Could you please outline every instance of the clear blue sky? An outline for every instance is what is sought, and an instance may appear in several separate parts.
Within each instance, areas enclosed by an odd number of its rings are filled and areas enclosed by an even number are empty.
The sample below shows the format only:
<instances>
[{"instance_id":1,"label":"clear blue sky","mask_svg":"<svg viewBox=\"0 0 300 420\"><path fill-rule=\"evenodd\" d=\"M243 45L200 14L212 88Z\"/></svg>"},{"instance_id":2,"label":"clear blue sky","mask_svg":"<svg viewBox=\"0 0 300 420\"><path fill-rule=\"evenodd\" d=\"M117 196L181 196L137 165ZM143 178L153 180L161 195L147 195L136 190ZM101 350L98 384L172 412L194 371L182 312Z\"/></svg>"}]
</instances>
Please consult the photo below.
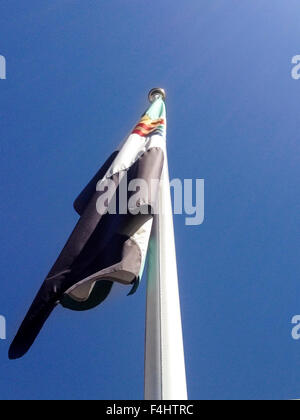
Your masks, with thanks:
<instances>
[{"instance_id":1,"label":"clear blue sky","mask_svg":"<svg viewBox=\"0 0 300 420\"><path fill-rule=\"evenodd\" d=\"M87 313L74 313L58 308L51 317L29 354L19 361L7 361L8 346L29 305L77 220L71 204L77 193L131 128L147 105L147 90L158 85L167 89L169 159L171 177L206 179L205 223L198 227L185 227L184 216L175 216L175 223L189 395L191 399L285 399L300 397L300 343L291 339L291 317L300 313L299 252L300 171L299 112L300 82L291 78L291 58L300 52L299 0L186 0L129 0L67 0L25 1L9 0L0 5L0 53L7 59L7 80L0 80L1 186L1 217L0 313L7 318L8 340L0 342L0 399L143 399L143 363L145 282L134 297L126 297L127 289L119 287L104 305Z\"/></svg>"}]
</instances>

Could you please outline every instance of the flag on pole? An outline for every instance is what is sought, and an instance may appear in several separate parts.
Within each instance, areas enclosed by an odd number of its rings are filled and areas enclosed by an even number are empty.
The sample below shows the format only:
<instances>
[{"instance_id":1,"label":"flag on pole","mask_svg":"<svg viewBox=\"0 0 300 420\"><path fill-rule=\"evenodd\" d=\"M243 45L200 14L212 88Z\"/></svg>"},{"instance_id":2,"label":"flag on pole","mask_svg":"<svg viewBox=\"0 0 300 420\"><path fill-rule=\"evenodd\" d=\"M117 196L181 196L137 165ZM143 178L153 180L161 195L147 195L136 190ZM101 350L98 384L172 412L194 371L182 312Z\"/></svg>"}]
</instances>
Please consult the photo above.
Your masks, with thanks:
<instances>
[{"instance_id":1,"label":"flag on pole","mask_svg":"<svg viewBox=\"0 0 300 420\"><path fill-rule=\"evenodd\" d=\"M66 308L81 311L93 308L105 300L109 294L115 281L131 287L129 294L135 293L142 276L154 214L156 210L159 184L164 164L164 157L166 130L166 116L164 100L161 95L157 95L149 108L124 142L108 159L74 202L74 208L81 217L54 265L45 279L15 337L9 351L9 358L14 359L22 357L30 348L53 309L59 304Z\"/></svg>"}]
</instances>

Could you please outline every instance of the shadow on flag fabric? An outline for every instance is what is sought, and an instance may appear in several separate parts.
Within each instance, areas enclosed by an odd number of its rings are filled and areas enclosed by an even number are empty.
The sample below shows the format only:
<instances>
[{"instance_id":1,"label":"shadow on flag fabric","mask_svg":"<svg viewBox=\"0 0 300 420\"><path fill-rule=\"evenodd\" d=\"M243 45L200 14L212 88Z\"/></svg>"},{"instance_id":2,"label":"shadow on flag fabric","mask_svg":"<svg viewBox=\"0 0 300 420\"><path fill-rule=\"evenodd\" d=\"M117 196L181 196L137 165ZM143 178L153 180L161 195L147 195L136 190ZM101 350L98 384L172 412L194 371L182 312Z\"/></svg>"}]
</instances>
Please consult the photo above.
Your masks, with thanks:
<instances>
[{"instance_id":1,"label":"shadow on flag fabric","mask_svg":"<svg viewBox=\"0 0 300 420\"><path fill-rule=\"evenodd\" d=\"M152 225L153 215L157 210L158 188L164 162L166 135L166 116L164 100L157 97L126 140L108 159L74 202L74 207L80 218L75 228L36 296L9 350L9 359L21 358L30 348L53 309L59 304L71 310L82 311L94 308L106 299L115 281L131 287L129 294L133 294L137 289L143 272Z\"/></svg>"}]
</instances>

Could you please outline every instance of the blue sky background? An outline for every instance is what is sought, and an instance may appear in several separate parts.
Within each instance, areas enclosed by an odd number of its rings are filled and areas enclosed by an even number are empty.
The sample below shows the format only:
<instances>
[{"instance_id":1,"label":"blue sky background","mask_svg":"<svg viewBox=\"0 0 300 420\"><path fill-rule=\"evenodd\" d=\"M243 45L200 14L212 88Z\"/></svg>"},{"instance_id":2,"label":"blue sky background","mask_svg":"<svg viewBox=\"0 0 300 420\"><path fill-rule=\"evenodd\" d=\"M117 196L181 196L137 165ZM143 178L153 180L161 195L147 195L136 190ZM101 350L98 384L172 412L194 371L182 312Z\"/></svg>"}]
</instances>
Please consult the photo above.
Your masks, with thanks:
<instances>
[{"instance_id":1,"label":"blue sky background","mask_svg":"<svg viewBox=\"0 0 300 420\"><path fill-rule=\"evenodd\" d=\"M300 52L299 0L186 0L129 0L74 0L28 1L5 0L0 5L0 53L7 59L7 80L0 80L1 266L0 313L7 318L7 341L0 341L0 399L143 399L143 374L145 282L134 297L126 297L127 288L118 287L102 307L86 313L75 313L59 308L54 312L29 354L19 361L8 361L7 353L10 342L41 283L65 242L77 219L71 205L75 196L131 128L147 105L147 91L158 84L167 90L169 161L171 177L206 179L205 223L198 227L185 227L184 216L175 216L175 223L189 395L191 399L287 399L300 397L300 343L291 339L291 317L300 313L299 252L300 171L299 114L300 82L291 78L291 58Z\"/></svg>"}]
</instances>

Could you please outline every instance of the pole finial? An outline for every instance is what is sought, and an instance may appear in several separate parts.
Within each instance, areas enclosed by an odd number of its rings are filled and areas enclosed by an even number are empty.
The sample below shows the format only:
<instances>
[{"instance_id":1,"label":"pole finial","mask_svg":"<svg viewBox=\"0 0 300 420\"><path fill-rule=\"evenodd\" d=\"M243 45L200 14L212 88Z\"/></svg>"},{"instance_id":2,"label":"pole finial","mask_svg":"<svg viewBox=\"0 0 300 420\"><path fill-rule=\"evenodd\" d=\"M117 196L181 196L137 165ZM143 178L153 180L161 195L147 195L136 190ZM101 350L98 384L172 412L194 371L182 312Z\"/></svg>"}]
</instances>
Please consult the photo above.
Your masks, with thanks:
<instances>
[{"instance_id":1,"label":"pole finial","mask_svg":"<svg viewBox=\"0 0 300 420\"><path fill-rule=\"evenodd\" d=\"M149 101L152 103L159 97L161 97L164 101L166 98L166 93L164 89L162 88L154 88L149 92L148 97Z\"/></svg>"}]
</instances>

